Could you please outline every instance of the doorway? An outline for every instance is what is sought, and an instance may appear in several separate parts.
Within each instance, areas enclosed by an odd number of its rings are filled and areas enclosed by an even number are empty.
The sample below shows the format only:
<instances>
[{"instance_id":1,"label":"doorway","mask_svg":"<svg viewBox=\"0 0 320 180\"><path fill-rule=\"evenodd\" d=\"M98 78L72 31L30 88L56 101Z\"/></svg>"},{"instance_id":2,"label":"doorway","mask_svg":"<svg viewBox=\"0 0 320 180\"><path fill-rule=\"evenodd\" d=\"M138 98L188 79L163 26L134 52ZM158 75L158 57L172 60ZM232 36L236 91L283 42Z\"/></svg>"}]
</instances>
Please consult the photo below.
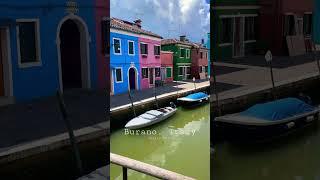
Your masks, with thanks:
<instances>
[{"instance_id":1,"label":"doorway","mask_svg":"<svg viewBox=\"0 0 320 180\"><path fill-rule=\"evenodd\" d=\"M154 75L155 75L154 72L154 68L149 68L149 83L150 85L154 85L155 78Z\"/></svg>"},{"instance_id":2,"label":"doorway","mask_svg":"<svg viewBox=\"0 0 320 180\"><path fill-rule=\"evenodd\" d=\"M136 90L137 88L137 83L136 78L137 80L137 73L136 71L132 66L129 70L129 86L130 90Z\"/></svg>"},{"instance_id":3,"label":"doorway","mask_svg":"<svg viewBox=\"0 0 320 180\"><path fill-rule=\"evenodd\" d=\"M8 97L13 96L12 83L12 73L11 69L12 69L11 63L10 44L10 35L9 28L7 27L0 27L0 97Z\"/></svg>"},{"instance_id":4,"label":"doorway","mask_svg":"<svg viewBox=\"0 0 320 180\"><path fill-rule=\"evenodd\" d=\"M233 57L243 57L244 55L244 18L242 17L235 17L234 20L234 27L233 50Z\"/></svg>"},{"instance_id":5,"label":"doorway","mask_svg":"<svg viewBox=\"0 0 320 180\"><path fill-rule=\"evenodd\" d=\"M60 90L63 91L69 89L90 88L90 63L89 35L88 28L86 24L79 16L73 15L68 15L61 20L58 26L57 33L57 48L58 54L59 72L59 76Z\"/></svg>"}]
</instances>

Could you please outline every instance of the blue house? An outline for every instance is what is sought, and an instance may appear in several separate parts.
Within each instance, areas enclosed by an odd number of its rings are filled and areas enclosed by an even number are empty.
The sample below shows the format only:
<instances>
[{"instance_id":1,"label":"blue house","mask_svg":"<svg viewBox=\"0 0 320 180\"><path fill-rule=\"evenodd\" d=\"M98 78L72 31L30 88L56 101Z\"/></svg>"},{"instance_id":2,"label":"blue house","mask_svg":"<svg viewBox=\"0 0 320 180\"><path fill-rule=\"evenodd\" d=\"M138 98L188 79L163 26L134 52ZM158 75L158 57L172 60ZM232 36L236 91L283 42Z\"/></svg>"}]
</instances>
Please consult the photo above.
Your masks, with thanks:
<instances>
[{"instance_id":1,"label":"blue house","mask_svg":"<svg viewBox=\"0 0 320 180\"><path fill-rule=\"evenodd\" d=\"M211 64L212 64L210 60L210 50L211 52L210 45L210 33L207 33L207 41L206 46L208 50L208 57L207 55L208 59L208 73L210 76L211 68Z\"/></svg>"},{"instance_id":2,"label":"blue house","mask_svg":"<svg viewBox=\"0 0 320 180\"><path fill-rule=\"evenodd\" d=\"M97 56L95 5L95 1L81 0L30 0L26 1L16 0L1 0L0 5L0 72L0 100L17 101L29 100L35 98L54 95L57 90L63 91L78 88L89 89L97 87Z\"/></svg>"},{"instance_id":3,"label":"blue house","mask_svg":"<svg viewBox=\"0 0 320 180\"><path fill-rule=\"evenodd\" d=\"M111 19L110 38L111 49L110 52L110 57L111 89L111 94L119 94L128 92L130 90L139 90L140 86L140 73L139 52L138 37L135 33L130 31L128 22L119 19L113 18ZM124 29L128 29L128 31L124 31Z\"/></svg>"}]
</instances>

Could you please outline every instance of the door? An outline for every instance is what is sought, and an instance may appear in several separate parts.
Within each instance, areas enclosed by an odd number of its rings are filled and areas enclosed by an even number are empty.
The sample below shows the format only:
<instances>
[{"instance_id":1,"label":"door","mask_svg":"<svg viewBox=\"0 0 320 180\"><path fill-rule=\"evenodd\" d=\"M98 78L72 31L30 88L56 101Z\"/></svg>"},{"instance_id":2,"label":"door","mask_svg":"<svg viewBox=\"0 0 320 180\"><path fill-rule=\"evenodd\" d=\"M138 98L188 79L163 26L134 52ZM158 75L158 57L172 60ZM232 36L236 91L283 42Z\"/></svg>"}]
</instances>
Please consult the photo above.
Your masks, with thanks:
<instances>
[{"instance_id":1,"label":"door","mask_svg":"<svg viewBox=\"0 0 320 180\"><path fill-rule=\"evenodd\" d=\"M166 68L162 67L161 70L161 79L163 82L166 78Z\"/></svg>"},{"instance_id":2,"label":"door","mask_svg":"<svg viewBox=\"0 0 320 180\"><path fill-rule=\"evenodd\" d=\"M3 68L4 54L5 50L4 48L6 43L5 40L5 33L4 29L0 29L0 96L4 96L5 95L4 88L4 73Z\"/></svg>"},{"instance_id":3,"label":"door","mask_svg":"<svg viewBox=\"0 0 320 180\"><path fill-rule=\"evenodd\" d=\"M183 80L185 80L187 79L187 67L184 67L182 68Z\"/></svg>"},{"instance_id":4,"label":"door","mask_svg":"<svg viewBox=\"0 0 320 180\"><path fill-rule=\"evenodd\" d=\"M110 73L110 80L111 78L110 83L110 94L113 95L114 93L114 81L113 74L113 70L111 70Z\"/></svg>"},{"instance_id":5,"label":"door","mask_svg":"<svg viewBox=\"0 0 320 180\"><path fill-rule=\"evenodd\" d=\"M234 20L234 30L233 47L233 57L240 57L244 56L244 22L244 18L242 17L235 17Z\"/></svg>"},{"instance_id":6,"label":"door","mask_svg":"<svg viewBox=\"0 0 320 180\"><path fill-rule=\"evenodd\" d=\"M129 73L129 82L130 90L135 90L136 88L136 73L134 68L130 68Z\"/></svg>"},{"instance_id":7,"label":"door","mask_svg":"<svg viewBox=\"0 0 320 180\"><path fill-rule=\"evenodd\" d=\"M149 68L149 83L150 85L154 85L154 68Z\"/></svg>"}]
</instances>

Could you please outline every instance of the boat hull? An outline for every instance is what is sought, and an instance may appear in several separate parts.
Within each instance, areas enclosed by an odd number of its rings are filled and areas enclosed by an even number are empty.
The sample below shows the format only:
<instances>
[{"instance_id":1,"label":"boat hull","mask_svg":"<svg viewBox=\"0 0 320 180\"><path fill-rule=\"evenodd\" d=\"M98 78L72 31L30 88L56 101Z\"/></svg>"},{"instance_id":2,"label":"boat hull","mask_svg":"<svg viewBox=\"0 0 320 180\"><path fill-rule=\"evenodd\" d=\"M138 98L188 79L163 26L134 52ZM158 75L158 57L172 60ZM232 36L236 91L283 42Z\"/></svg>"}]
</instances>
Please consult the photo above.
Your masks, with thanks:
<instances>
[{"instance_id":1,"label":"boat hull","mask_svg":"<svg viewBox=\"0 0 320 180\"><path fill-rule=\"evenodd\" d=\"M265 125L249 125L230 123L227 122L213 121L212 140L214 144L220 141L224 141L225 140L235 142L254 142L265 141L287 134L293 131L307 126L317 122L319 119L319 112L298 118L290 121L284 122L277 124L269 125L263 126Z\"/></svg>"}]
</instances>

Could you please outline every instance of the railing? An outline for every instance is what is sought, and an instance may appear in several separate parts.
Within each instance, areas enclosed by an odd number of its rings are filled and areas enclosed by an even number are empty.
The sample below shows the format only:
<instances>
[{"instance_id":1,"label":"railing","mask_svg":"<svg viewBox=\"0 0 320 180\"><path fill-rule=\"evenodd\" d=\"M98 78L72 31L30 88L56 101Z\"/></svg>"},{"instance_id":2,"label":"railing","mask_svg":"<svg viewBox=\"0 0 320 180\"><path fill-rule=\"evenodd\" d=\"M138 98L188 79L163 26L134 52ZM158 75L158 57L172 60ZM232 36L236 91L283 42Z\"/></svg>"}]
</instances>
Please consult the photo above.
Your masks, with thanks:
<instances>
[{"instance_id":1,"label":"railing","mask_svg":"<svg viewBox=\"0 0 320 180\"><path fill-rule=\"evenodd\" d=\"M128 169L130 169L150 176L161 179L166 180L195 180L194 178L188 177L174 172L157 167L152 165L135 160L119 155L111 153L110 154L110 160L112 164L114 164L118 165L122 167L123 179L123 180L127 180L128 178Z\"/></svg>"}]
</instances>

